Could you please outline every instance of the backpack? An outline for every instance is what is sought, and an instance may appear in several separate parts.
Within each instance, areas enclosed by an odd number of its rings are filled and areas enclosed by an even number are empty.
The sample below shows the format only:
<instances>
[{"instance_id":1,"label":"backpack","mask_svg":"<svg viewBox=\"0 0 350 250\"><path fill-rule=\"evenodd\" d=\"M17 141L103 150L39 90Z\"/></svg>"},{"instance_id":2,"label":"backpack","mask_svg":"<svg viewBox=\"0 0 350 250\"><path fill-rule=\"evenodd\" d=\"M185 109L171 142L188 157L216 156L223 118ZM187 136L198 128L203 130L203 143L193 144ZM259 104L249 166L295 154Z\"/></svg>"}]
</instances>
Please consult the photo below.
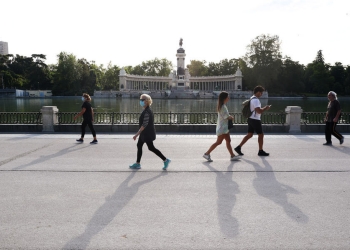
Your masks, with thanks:
<instances>
[{"instance_id":1,"label":"backpack","mask_svg":"<svg viewBox=\"0 0 350 250\"><path fill-rule=\"evenodd\" d=\"M251 116L253 111L250 110L250 103L252 99L256 98L257 97L253 97L249 99L244 101L242 104L243 108L242 109L242 113L243 117L247 119Z\"/></svg>"}]
</instances>

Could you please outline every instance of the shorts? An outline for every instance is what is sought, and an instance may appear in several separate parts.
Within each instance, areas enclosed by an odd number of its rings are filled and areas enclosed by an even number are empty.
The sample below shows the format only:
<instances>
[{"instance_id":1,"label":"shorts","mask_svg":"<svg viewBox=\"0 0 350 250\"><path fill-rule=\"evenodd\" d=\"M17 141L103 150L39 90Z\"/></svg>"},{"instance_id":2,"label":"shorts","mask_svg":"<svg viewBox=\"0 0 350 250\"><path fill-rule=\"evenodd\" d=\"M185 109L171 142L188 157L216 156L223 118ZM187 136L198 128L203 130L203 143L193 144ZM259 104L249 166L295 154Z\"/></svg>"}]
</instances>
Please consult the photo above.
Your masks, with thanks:
<instances>
[{"instance_id":1,"label":"shorts","mask_svg":"<svg viewBox=\"0 0 350 250\"><path fill-rule=\"evenodd\" d=\"M259 120L248 118L248 133L252 133L256 132L258 134L263 134L262 127L262 125L261 120Z\"/></svg>"}]
</instances>

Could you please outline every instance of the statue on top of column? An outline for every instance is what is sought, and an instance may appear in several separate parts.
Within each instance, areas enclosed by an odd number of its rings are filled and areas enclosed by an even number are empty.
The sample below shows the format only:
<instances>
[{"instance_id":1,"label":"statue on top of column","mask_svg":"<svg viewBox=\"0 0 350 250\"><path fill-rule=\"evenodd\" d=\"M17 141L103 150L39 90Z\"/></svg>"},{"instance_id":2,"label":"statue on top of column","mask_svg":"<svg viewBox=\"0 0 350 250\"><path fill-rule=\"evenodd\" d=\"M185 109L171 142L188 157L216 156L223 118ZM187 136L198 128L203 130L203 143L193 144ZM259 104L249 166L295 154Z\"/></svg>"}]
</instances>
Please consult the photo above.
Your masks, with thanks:
<instances>
[{"instance_id":1,"label":"statue on top of column","mask_svg":"<svg viewBox=\"0 0 350 250\"><path fill-rule=\"evenodd\" d=\"M183 40L181 37L180 40L179 44L182 48Z\"/></svg>"}]
</instances>

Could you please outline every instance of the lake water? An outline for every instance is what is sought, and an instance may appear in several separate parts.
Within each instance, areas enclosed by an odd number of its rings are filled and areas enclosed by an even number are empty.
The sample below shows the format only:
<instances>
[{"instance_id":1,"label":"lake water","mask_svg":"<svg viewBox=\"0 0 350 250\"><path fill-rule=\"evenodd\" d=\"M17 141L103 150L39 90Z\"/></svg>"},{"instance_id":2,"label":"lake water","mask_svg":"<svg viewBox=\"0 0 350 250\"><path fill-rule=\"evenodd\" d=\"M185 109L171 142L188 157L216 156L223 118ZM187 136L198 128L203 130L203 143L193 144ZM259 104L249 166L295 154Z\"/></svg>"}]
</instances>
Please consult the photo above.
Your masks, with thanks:
<instances>
[{"instance_id":1,"label":"lake water","mask_svg":"<svg viewBox=\"0 0 350 250\"><path fill-rule=\"evenodd\" d=\"M0 112L39 112L42 106L57 106L58 110L64 112L79 112L82 104L81 97L63 97L41 98L0 98ZM156 112L216 112L217 99L204 99L200 100L196 99L153 99L152 110ZM278 98L260 99L262 106L269 104L272 105L270 112L284 112L286 106L301 106L302 110L308 112L322 112L326 111L328 100L325 96L324 98L311 98L307 99L287 98ZM120 112L124 113L135 112L139 112L142 110L137 99L117 99L93 98L92 103L95 112ZM242 99L231 99L227 105L230 112L241 112L241 107ZM341 102L342 111L349 112L350 102L350 98L339 98L340 104Z\"/></svg>"}]
</instances>

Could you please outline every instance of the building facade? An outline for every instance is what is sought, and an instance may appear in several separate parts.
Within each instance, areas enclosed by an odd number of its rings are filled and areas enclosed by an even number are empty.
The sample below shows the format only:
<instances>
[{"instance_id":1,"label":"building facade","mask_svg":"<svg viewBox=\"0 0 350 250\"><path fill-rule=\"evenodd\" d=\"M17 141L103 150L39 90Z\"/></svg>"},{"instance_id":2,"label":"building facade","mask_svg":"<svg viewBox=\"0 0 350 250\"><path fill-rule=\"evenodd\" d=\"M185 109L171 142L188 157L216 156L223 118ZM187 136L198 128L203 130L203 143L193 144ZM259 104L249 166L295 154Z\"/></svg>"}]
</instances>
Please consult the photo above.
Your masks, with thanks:
<instances>
[{"instance_id":1,"label":"building facade","mask_svg":"<svg viewBox=\"0 0 350 250\"><path fill-rule=\"evenodd\" d=\"M241 70L238 68L234 75L216 76L194 77L190 75L189 71L185 66L185 51L182 47L182 38L180 41L180 47L177 51L177 69L170 73L168 77L148 76L135 75L127 74L124 68L120 70L119 79L119 91L94 91L94 97L125 97L138 98L142 93L146 93L152 96L152 98L216 98L221 91L228 91L231 97L240 98L246 98L251 96L252 91L242 91L243 88L242 83L243 76Z\"/></svg>"},{"instance_id":2,"label":"building facade","mask_svg":"<svg viewBox=\"0 0 350 250\"><path fill-rule=\"evenodd\" d=\"M9 54L8 47L8 43L6 42L0 41L0 53L1 55L5 55Z\"/></svg>"}]
</instances>

